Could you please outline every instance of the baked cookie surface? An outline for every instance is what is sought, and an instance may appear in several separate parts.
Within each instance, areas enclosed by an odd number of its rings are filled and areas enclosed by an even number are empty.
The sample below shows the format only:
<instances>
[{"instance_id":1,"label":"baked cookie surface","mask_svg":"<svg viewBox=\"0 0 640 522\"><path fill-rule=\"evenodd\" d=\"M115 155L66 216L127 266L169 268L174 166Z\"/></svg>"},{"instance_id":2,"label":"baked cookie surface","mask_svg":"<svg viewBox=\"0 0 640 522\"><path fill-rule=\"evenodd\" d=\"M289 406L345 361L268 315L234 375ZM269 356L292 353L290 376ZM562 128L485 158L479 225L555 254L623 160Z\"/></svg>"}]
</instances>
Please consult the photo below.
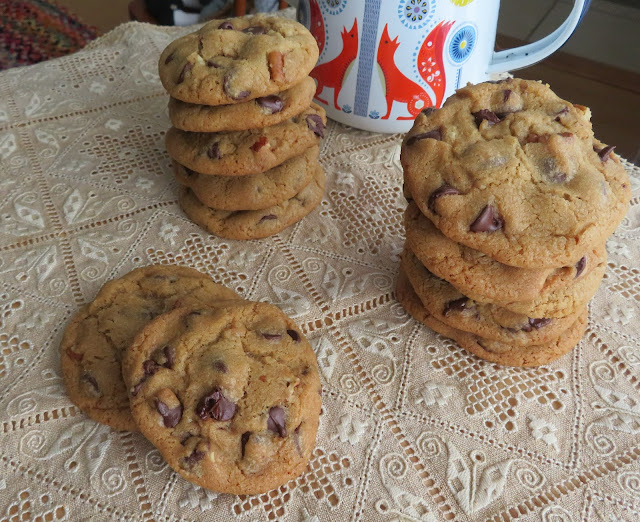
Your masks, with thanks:
<instances>
[{"instance_id":1,"label":"baked cookie surface","mask_svg":"<svg viewBox=\"0 0 640 522\"><path fill-rule=\"evenodd\" d=\"M178 308L157 318L137 336L123 363L123 371L130 395L132 413L142 432L158 449L173 469L193 483L218 492L241 494L253 494L268 491L299 475L305 468L314 446L321 405L321 388L315 354L295 323L272 304L242 301L211 311L204 308Z\"/></svg>"},{"instance_id":2,"label":"baked cookie surface","mask_svg":"<svg viewBox=\"0 0 640 522\"><path fill-rule=\"evenodd\" d=\"M318 57L318 47L311 33L302 25L297 22L283 18L263 15L257 15L229 20L212 20L197 31L171 42L161 54L158 64L160 79L164 87L172 97L190 103L210 105L226 105L281 92L301 82L316 64Z\"/></svg>"},{"instance_id":3,"label":"baked cookie surface","mask_svg":"<svg viewBox=\"0 0 640 522\"><path fill-rule=\"evenodd\" d=\"M401 156L407 190L422 212L449 238L486 254L504 264L528 268L575 266L586 251L600 244L612 233L626 212L630 197L630 185L624 168L610 147L605 146L593 137L588 109L560 99L546 85L532 81L511 79L496 83L484 83L459 89L439 110L426 109L418 116L412 129L404 139Z\"/></svg>"},{"instance_id":4,"label":"baked cookie surface","mask_svg":"<svg viewBox=\"0 0 640 522\"><path fill-rule=\"evenodd\" d=\"M454 340L463 348L477 356L488 361L507 366L527 367L536 366L549 363L569 352L578 344L586 329L588 319L588 315L586 311L580 314L569 328L559 338L546 344L523 346L518 346L508 343L487 340L473 334L455 328L438 320L426 310L405 274L401 270L396 285L396 297L408 313L417 320L439 333Z\"/></svg>"},{"instance_id":5,"label":"baked cookie surface","mask_svg":"<svg viewBox=\"0 0 640 522\"><path fill-rule=\"evenodd\" d=\"M405 212L404 220L407 242L411 250L431 273L446 280L461 292L475 300L493 302L533 301L540 296L574 284L578 278L585 277L595 268L606 262L606 250L602 244L587 252L575 265L559 268L524 269L503 264L478 251L453 241L440 232L430 220L424 216L414 202L410 202Z\"/></svg>"},{"instance_id":6,"label":"baked cookie surface","mask_svg":"<svg viewBox=\"0 0 640 522\"><path fill-rule=\"evenodd\" d=\"M319 147L315 146L306 150L299 156L294 157L268 171L258 174L242 176L227 176L199 174L173 161L174 175L179 183L190 188L199 201L205 205L220 210L258 210L273 206L293 197L312 181L317 169L317 162L319 154Z\"/></svg>"},{"instance_id":7,"label":"baked cookie surface","mask_svg":"<svg viewBox=\"0 0 640 522\"><path fill-rule=\"evenodd\" d=\"M300 113L311 104L316 88L314 80L308 76L298 84L282 92L263 97L256 98L244 103L216 106L192 104L171 98L169 102L169 116L173 126L182 130L196 132L216 132L242 130L265 127L275 125Z\"/></svg>"},{"instance_id":8,"label":"baked cookie surface","mask_svg":"<svg viewBox=\"0 0 640 522\"><path fill-rule=\"evenodd\" d=\"M477 302L463 295L448 282L432 275L406 247L402 255L401 267L427 311L437 320L457 329L469 332L486 339L519 346L523 346L550 343L556 339L576 321L578 316L583 313L584 307L567 316L550 318L544 317L531 317L521 313L517 313L496 305Z\"/></svg>"},{"instance_id":9,"label":"baked cookie surface","mask_svg":"<svg viewBox=\"0 0 640 522\"><path fill-rule=\"evenodd\" d=\"M179 202L186 215L194 222L215 235L226 238L243 240L264 238L277 233L300 220L318 206L323 197L325 182L325 176L322 167L317 163L314 179L295 196L277 205L262 210L231 211L217 210L204 205L188 187L182 187L179 196Z\"/></svg>"},{"instance_id":10,"label":"baked cookie surface","mask_svg":"<svg viewBox=\"0 0 640 522\"><path fill-rule=\"evenodd\" d=\"M128 397L121 373L121 356L140 329L156 316L170 309L177 300L187 295L206 301L240 299L235 292L214 282L207 276L194 269L173 265L152 265L134 270L121 278L105 283L93 301L78 312L66 328L60 347L63 380L69 397L82 410L95 420L120 430L138 431L130 412Z\"/></svg>"},{"instance_id":11,"label":"baked cookie surface","mask_svg":"<svg viewBox=\"0 0 640 522\"><path fill-rule=\"evenodd\" d=\"M224 175L228 176L256 174L264 172L302 153L307 149L319 144L320 139L324 136L326 117L324 110L315 103L299 114L274 126L251 130L213 133L193 133L180 130L174 127L169 129L165 140L167 151L174 160L188 168L202 174Z\"/></svg>"}]
</instances>

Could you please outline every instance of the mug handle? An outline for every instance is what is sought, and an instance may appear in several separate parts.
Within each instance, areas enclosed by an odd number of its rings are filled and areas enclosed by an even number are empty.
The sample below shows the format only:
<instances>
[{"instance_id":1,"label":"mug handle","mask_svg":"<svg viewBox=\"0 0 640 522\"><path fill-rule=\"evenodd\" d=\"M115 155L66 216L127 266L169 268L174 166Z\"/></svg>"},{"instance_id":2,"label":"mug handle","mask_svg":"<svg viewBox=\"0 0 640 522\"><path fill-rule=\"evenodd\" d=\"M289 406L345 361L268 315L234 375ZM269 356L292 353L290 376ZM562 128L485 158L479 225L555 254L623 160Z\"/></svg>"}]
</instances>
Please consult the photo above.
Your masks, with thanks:
<instances>
[{"instance_id":1,"label":"mug handle","mask_svg":"<svg viewBox=\"0 0 640 522\"><path fill-rule=\"evenodd\" d=\"M574 7L562 25L549 35L535 42L522 46L497 52L494 52L487 71L487 74L499 73L523 68L529 66L542 60L557 50L567 41L583 18L589 7L591 0L574 0Z\"/></svg>"}]
</instances>

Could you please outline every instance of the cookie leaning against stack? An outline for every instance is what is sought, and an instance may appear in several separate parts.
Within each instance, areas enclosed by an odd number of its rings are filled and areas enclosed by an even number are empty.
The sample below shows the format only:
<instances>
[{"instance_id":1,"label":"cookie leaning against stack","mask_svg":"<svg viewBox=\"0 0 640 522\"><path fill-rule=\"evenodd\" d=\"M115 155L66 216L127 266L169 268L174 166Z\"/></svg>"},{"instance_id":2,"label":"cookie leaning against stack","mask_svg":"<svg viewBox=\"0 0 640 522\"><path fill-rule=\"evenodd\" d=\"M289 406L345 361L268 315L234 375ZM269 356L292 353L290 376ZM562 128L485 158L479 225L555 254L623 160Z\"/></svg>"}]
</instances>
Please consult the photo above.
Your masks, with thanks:
<instances>
[{"instance_id":1,"label":"cookie leaning against stack","mask_svg":"<svg viewBox=\"0 0 640 522\"><path fill-rule=\"evenodd\" d=\"M173 42L163 52L159 61L160 79L170 95L169 112L172 125L166 136L167 151L173 160L174 173L181 186L179 199L184 212L195 222L213 234L232 239L256 239L275 234L303 218L319 204L323 196L325 181L324 172L318 161L318 145L325 132L326 116L323 109L312 103L316 83L308 75L318 59L318 49L314 38L304 26L292 20L261 15L209 22L200 29Z\"/></svg>"},{"instance_id":2,"label":"cookie leaning against stack","mask_svg":"<svg viewBox=\"0 0 640 522\"><path fill-rule=\"evenodd\" d=\"M512 79L461 88L439 109L424 109L403 141L401 159L404 171L405 193L410 203L405 213L406 241L397 288L397 298L414 317L483 358L502 364L528 366L548 363L574 347L586 328L587 304L597 290L606 268L605 243L625 214L630 198L629 178L611 146L605 146L593 137L588 108L561 100L546 85L531 81Z\"/></svg>"},{"instance_id":3,"label":"cookie leaning against stack","mask_svg":"<svg viewBox=\"0 0 640 522\"><path fill-rule=\"evenodd\" d=\"M83 308L67 327L60 347L64 382L71 400L93 419L120 430L141 431L159 450L173 468L188 480L215 491L242 494L262 493L279 486L300 474L305 468L314 447L321 405L321 387L315 354L296 324L274 305L243 300L234 292L195 270L185 267L157 265L134 270L122 278L105 283L93 302Z\"/></svg>"}]
</instances>

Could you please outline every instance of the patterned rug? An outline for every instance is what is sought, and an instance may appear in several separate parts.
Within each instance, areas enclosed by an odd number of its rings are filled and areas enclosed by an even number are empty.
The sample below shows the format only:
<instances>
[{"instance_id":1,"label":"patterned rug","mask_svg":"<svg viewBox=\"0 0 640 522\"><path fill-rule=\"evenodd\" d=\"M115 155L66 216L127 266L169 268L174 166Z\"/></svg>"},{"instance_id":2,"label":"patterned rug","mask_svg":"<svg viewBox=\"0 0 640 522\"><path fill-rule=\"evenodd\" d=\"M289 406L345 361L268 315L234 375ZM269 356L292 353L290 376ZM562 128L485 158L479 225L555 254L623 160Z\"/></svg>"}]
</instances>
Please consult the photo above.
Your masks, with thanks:
<instances>
[{"instance_id":1,"label":"patterned rug","mask_svg":"<svg viewBox=\"0 0 640 522\"><path fill-rule=\"evenodd\" d=\"M80 49L98 35L97 29L84 24L66 9L51 1L37 0L0 0L0 70L31 64L68 54Z\"/></svg>"}]
</instances>

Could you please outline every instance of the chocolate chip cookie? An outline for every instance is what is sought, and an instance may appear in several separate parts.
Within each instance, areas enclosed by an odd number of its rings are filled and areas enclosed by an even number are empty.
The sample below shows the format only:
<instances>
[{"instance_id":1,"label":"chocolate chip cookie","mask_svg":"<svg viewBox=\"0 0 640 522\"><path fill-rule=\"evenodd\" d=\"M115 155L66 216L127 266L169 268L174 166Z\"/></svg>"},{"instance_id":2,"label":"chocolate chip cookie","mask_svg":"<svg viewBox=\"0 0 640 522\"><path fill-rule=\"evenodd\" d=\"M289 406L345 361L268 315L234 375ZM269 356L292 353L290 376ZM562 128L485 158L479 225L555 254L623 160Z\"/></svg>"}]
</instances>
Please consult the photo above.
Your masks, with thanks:
<instances>
[{"instance_id":1,"label":"chocolate chip cookie","mask_svg":"<svg viewBox=\"0 0 640 522\"><path fill-rule=\"evenodd\" d=\"M446 281L435 276L426 269L406 247L402 255L401 267L424 306L436 319L454 328L472 333L483 338L517 346L525 346L549 343L556 339L575 322L584 309L579 310L568 316L555 318L541 317L535 318L520 314L492 304L475 302L462 294Z\"/></svg>"},{"instance_id":2,"label":"chocolate chip cookie","mask_svg":"<svg viewBox=\"0 0 640 522\"><path fill-rule=\"evenodd\" d=\"M270 207L292 198L311 182L317 170L319 147L315 146L308 149L301 155L290 159L278 166L263 173L244 176L226 176L199 174L173 161L174 174L179 183L190 188L199 201L205 205L220 210L234 211L239 210L257 210Z\"/></svg>"},{"instance_id":3,"label":"chocolate chip cookie","mask_svg":"<svg viewBox=\"0 0 640 522\"><path fill-rule=\"evenodd\" d=\"M318 144L324 133L326 118L324 110L315 103L300 114L281 123L270 127L241 131L210 133L195 133L179 130L174 127L170 128L166 136L166 147L169 154L174 160L190 169L202 174L234 176L262 173Z\"/></svg>"},{"instance_id":4,"label":"chocolate chip cookie","mask_svg":"<svg viewBox=\"0 0 640 522\"><path fill-rule=\"evenodd\" d=\"M186 295L211 303L217 300L241 299L235 292L214 282L207 276L191 268L172 265L153 265L134 270L121 278L107 282L101 289L92 303L85 306L75 316L65 330L60 349L63 379L68 394L73 403L95 420L120 430L138 431L130 412L127 394L121 374L121 355L142 327L157 315L171 308L176 301Z\"/></svg>"},{"instance_id":5,"label":"chocolate chip cookie","mask_svg":"<svg viewBox=\"0 0 640 522\"><path fill-rule=\"evenodd\" d=\"M593 137L588 109L560 99L545 85L532 81L512 79L498 84L485 83L460 89L439 110L427 109L420 114L403 142L401 157L408 191L422 212L449 238L486 254L504 264L527 268L556 268L575 265L587 251L603 243L624 217L630 198L630 185L624 168L610 146L605 146Z\"/></svg>"},{"instance_id":6,"label":"chocolate chip cookie","mask_svg":"<svg viewBox=\"0 0 640 522\"><path fill-rule=\"evenodd\" d=\"M280 232L289 226L299 221L313 210L321 201L324 193L325 177L322 167L318 164L316 168L315 178L294 197L279 204L262 210L233 211L216 210L205 205L197 199L191 189L182 186L179 197L179 202L186 215L194 222L214 235L231 239L257 239L267 237Z\"/></svg>"},{"instance_id":7,"label":"chocolate chip cookie","mask_svg":"<svg viewBox=\"0 0 640 522\"><path fill-rule=\"evenodd\" d=\"M563 334L556 339L545 344L523 346L487 340L473 334L455 328L438 320L426 310L410 283L406 275L401 271L399 275L396 287L396 297L408 313L417 320L439 333L456 341L460 346L479 357L488 361L509 366L527 367L547 364L572 350L578 343L585 332L588 316L586 311L578 315L576 319Z\"/></svg>"},{"instance_id":8,"label":"chocolate chip cookie","mask_svg":"<svg viewBox=\"0 0 640 522\"><path fill-rule=\"evenodd\" d=\"M311 77L307 77L298 84L282 92L253 99L244 103L216 106L193 104L171 98L169 104L169 114L172 125L181 130L197 132L214 132L242 130L265 127L275 125L300 113L311 104L316 89L315 82Z\"/></svg>"},{"instance_id":9,"label":"chocolate chip cookie","mask_svg":"<svg viewBox=\"0 0 640 522\"><path fill-rule=\"evenodd\" d=\"M606 252L603 244L587 252L575 265L556 269L542 268L526 269L505 265L494 260L481 252L452 241L439 231L432 222L421 213L415 202L411 202L405 212L404 220L407 242L410 249L431 273L448 281L462 293L475 300L486 302L502 303L534 301L542 296L574 284L581 278L585 278L593 269L606 265Z\"/></svg>"},{"instance_id":10,"label":"chocolate chip cookie","mask_svg":"<svg viewBox=\"0 0 640 522\"><path fill-rule=\"evenodd\" d=\"M123 374L129 391L132 413L142 433L155 445L172 468L193 483L220 493L251 494L266 492L296 477L304 470L314 447L321 405L321 388L315 354L295 323L272 304L242 301L211 311L204 308L179 308L160 316L142 330L126 354L123 364Z\"/></svg>"},{"instance_id":11,"label":"chocolate chip cookie","mask_svg":"<svg viewBox=\"0 0 640 522\"><path fill-rule=\"evenodd\" d=\"M318 47L311 33L302 25L292 20L273 16L258 15L225 20L214 20L206 24L197 31L171 42L162 53L158 65L161 82L172 97L190 103L210 105L224 105L244 102L251 99L267 96L286 90L302 81L316 64L318 57Z\"/></svg>"}]
</instances>

